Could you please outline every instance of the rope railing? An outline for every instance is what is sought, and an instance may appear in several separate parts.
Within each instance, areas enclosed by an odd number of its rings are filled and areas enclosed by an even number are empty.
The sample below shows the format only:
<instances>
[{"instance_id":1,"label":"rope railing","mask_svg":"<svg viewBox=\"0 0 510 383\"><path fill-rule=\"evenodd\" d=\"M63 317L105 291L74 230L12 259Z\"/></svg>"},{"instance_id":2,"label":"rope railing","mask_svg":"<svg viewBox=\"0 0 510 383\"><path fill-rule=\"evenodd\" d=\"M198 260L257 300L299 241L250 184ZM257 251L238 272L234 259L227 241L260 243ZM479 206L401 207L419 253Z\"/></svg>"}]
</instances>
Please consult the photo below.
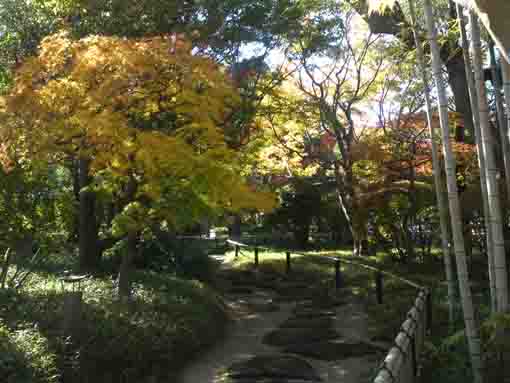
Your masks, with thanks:
<instances>
[{"instance_id":1,"label":"rope railing","mask_svg":"<svg viewBox=\"0 0 510 383\"><path fill-rule=\"evenodd\" d=\"M416 383L420 374L420 357L423 351L426 337L431 328L432 314L432 302L430 289L390 272L356 261L352 257L324 255L320 258L330 260L335 268L335 288L343 287L343 281L340 267L341 263L347 264L373 272L375 277L377 304L383 304L383 277L385 276L399 281L419 291L412 307L407 314L406 320L402 324L393 344L378 368L372 383ZM287 250L255 245L250 245L228 239L226 243L234 247L235 257L239 257L240 249L253 249L255 269L259 264L259 250L286 252L286 273L291 273L291 254L309 256L309 254Z\"/></svg>"}]
</instances>

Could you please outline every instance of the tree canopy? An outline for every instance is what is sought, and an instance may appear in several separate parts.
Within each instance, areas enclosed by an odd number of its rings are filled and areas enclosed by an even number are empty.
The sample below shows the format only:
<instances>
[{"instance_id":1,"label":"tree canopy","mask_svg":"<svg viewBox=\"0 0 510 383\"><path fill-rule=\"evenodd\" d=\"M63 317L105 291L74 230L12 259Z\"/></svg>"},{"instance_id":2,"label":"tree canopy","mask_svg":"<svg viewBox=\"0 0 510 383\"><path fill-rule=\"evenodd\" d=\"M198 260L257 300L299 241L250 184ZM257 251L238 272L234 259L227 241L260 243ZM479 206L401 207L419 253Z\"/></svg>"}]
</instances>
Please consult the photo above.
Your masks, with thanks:
<instances>
[{"instance_id":1,"label":"tree canopy","mask_svg":"<svg viewBox=\"0 0 510 383\"><path fill-rule=\"evenodd\" d=\"M110 193L122 192L131 181L137 185L128 197L147 202L143 209L151 215L162 216L173 224L195 219L210 209L271 208L271 197L251 191L243 182L236 167L236 153L227 147L223 129L239 98L224 72L210 59L192 54L188 44L176 36L130 40L122 38L93 36L75 41L64 32L44 39L38 56L27 61L16 71L15 84L6 100L10 128L4 135L15 140L17 153L28 151L34 155L57 161L67 155L90 158L93 175L98 174L97 187Z\"/></svg>"}]
</instances>

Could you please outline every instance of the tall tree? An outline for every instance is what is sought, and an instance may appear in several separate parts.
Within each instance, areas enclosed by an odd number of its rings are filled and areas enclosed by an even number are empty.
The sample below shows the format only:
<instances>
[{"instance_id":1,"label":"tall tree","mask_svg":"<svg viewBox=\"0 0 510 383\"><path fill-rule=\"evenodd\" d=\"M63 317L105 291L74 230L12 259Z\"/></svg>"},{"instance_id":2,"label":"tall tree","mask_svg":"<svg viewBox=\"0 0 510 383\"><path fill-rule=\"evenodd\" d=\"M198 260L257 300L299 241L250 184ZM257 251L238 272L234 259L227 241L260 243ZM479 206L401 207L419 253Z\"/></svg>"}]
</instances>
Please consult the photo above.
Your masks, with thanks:
<instances>
[{"instance_id":1,"label":"tall tree","mask_svg":"<svg viewBox=\"0 0 510 383\"><path fill-rule=\"evenodd\" d=\"M119 211L112 223L112 233L117 236L127 236L131 249L125 261L129 264L133 251L133 245L144 227L152 221L166 221L168 226L181 227L202 217L204 213L272 205L272 197L249 189L244 183L238 169L238 154L226 145L223 126L239 98L225 74L211 59L192 53L190 44L183 40L175 41L166 36L135 40L94 36L75 41L64 32L44 39L39 55L28 61L16 72L14 86L7 99L10 125L27 146L19 150L29 150L32 155L58 160L71 154L86 161L81 176L94 176L93 187L117 196Z\"/></svg>"},{"instance_id":2,"label":"tall tree","mask_svg":"<svg viewBox=\"0 0 510 383\"><path fill-rule=\"evenodd\" d=\"M101 2L90 0L2 0L0 4L0 78L0 89L9 82L10 73L28 57L36 53L37 46L44 37L64 27L71 31L75 37L85 37L94 34L130 37L158 36L163 34L186 35L196 50L215 58L216 61L234 64L240 60L241 46L253 44L265 52L260 57L267 55L268 50L280 44L287 34L291 34L299 28L300 22L316 5L314 1L296 4L283 0L275 2L252 2L244 0L209 0L197 2L164 2L151 0L125 1L112 0ZM99 222L95 212L98 207L97 196L86 170L90 161L86 157L70 159L80 164L82 172L76 185L79 189L78 219L81 264L88 268L96 267L101 251L97 242ZM233 120L228 124L232 129L227 134L230 138L236 134L232 130L244 131L251 117L242 107L243 111L232 113Z\"/></svg>"},{"instance_id":3,"label":"tall tree","mask_svg":"<svg viewBox=\"0 0 510 383\"><path fill-rule=\"evenodd\" d=\"M354 254L361 254L362 244L366 236L366 221L357 216L358 204L353 169L354 161L352 150L358 136L356 129L356 106L372 92L383 64L382 55L372 56L371 49L376 47L380 38L368 33L359 41L355 41L353 29L353 11L338 9L344 16L342 23L336 26L336 40L332 39L334 30L328 35L315 28L304 29L295 44L297 49L293 52L301 68L297 77L298 86L304 94L309 103L314 105L319 112L319 123L321 130L335 139L339 153L328 163L333 170L336 182L339 206L344 213L354 240ZM326 59L328 64L318 66L317 59ZM326 14L325 19L329 22Z\"/></svg>"}]
</instances>

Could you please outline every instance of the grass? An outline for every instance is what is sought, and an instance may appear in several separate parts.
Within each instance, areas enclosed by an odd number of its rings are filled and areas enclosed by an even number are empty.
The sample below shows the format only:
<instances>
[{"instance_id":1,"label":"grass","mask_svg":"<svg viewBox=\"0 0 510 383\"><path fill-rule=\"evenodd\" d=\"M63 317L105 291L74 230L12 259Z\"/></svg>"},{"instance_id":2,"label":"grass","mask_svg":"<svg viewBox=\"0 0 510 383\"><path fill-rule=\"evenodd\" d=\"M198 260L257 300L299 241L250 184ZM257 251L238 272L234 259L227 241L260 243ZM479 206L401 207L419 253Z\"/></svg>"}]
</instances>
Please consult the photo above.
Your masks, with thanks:
<instances>
[{"instance_id":1,"label":"grass","mask_svg":"<svg viewBox=\"0 0 510 383\"><path fill-rule=\"evenodd\" d=\"M291 273L290 277L315 284L319 283L330 287L334 286L334 264L328 259L319 256L319 253L307 252L306 255L293 253L291 256ZM286 256L285 252L275 251L261 251L259 253L259 270L279 274L283 276L286 274ZM244 248L236 259L233 251L227 253L227 261L232 262L235 268L241 269L249 269L253 268L254 262L254 257L253 250L244 250Z\"/></svg>"},{"instance_id":2,"label":"grass","mask_svg":"<svg viewBox=\"0 0 510 383\"><path fill-rule=\"evenodd\" d=\"M183 365L221 337L227 318L226 312L219 296L204 284L195 280L180 279L170 274L141 271L135 272L134 295L133 301L127 305L118 302L112 280L107 276L90 279L83 284L83 321L79 332L70 340L62 332L63 289L55 274L57 261L51 259L52 264L51 271L37 271L28 285L18 292L11 290L0 290L0 381L16 383L26 382L39 383L59 382L64 374L68 381L108 383L172 381Z\"/></svg>"}]
</instances>

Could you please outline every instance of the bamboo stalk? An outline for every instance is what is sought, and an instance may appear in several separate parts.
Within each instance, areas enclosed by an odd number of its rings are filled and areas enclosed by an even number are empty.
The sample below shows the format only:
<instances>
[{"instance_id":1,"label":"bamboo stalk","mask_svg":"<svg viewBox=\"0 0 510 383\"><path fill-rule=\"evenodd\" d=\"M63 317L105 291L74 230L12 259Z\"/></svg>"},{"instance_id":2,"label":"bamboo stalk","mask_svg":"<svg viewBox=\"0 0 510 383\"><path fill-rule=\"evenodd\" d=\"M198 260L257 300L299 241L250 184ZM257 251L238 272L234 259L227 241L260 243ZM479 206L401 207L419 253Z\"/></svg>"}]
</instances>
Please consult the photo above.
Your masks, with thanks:
<instances>
[{"instance_id":1,"label":"bamboo stalk","mask_svg":"<svg viewBox=\"0 0 510 383\"><path fill-rule=\"evenodd\" d=\"M478 99L478 95L471 63L471 58L469 54L469 46L466 29L466 23L462 6L457 4L457 12L461 35L461 43L464 57L466 77L468 82L468 87L473 118L476 148L477 150L478 163L480 170L480 179L484 220L486 231L487 254L489 269L489 278L491 301L491 308L492 312L497 312L497 298L494 261L494 251L489 204L488 199L486 162L480 127L480 119Z\"/></svg>"},{"instance_id":2,"label":"bamboo stalk","mask_svg":"<svg viewBox=\"0 0 510 383\"><path fill-rule=\"evenodd\" d=\"M507 202L510 201L510 146L507 135L508 128L503 104L502 90L502 86L497 69L497 59L496 59L494 42L490 39L489 46L489 50L491 66L491 74L493 79L498 127L498 131L500 136L501 148L504 166L505 180Z\"/></svg>"},{"instance_id":3,"label":"bamboo stalk","mask_svg":"<svg viewBox=\"0 0 510 383\"><path fill-rule=\"evenodd\" d=\"M492 135L490 130L488 106L484 81L480 34L480 28L477 17L474 13L470 11L470 19L475 81L478 92L478 99L482 142L486 157L487 179L487 188L491 222L493 244L494 248L494 259L497 300L497 307L499 312L506 312L508 308L508 294L506 262L506 257L504 243L499 187L497 179L498 177L498 171L494 154L495 149Z\"/></svg>"},{"instance_id":4,"label":"bamboo stalk","mask_svg":"<svg viewBox=\"0 0 510 383\"><path fill-rule=\"evenodd\" d=\"M439 140L433 120L432 102L430 93L429 82L422 43L417 31L416 14L413 0L408 0L411 17L412 28L417 51L417 57L419 69L422 74L422 80L424 87L427 119L431 140L431 149L433 169L437 206L439 213L440 221L441 241L445 271L447 283L449 315L450 325L454 320L455 284L450 252L450 234L448 228L448 206L445 198L443 194L443 180L441 176L441 165L438 156L438 146L436 140Z\"/></svg>"},{"instance_id":5,"label":"bamboo stalk","mask_svg":"<svg viewBox=\"0 0 510 383\"><path fill-rule=\"evenodd\" d=\"M451 224L461 299L473 373L475 383L483 383L483 372L480 341L477 324L475 319L474 310L468 275L462 226L461 212L456 180L456 163L451 146L448 119L448 101L442 71L439 46L437 40L437 32L432 7L431 0L424 0L426 25L429 35L432 58L433 75L435 80L438 95L440 123L441 127L443 144L443 152L445 159L445 168L446 172Z\"/></svg>"},{"instance_id":6,"label":"bamboo stalk","mask_svg":"<svg viewBox=\"0 0 510 383\"><path fill-rule=\"evenodd\" d=\"M9 247L4 255L4 259L2 267L2 271L0 275L0 286L2 289L6 287L5 286L8 270L10 266L11 256L10 248Z\"/></svg>"}]
</instances>

